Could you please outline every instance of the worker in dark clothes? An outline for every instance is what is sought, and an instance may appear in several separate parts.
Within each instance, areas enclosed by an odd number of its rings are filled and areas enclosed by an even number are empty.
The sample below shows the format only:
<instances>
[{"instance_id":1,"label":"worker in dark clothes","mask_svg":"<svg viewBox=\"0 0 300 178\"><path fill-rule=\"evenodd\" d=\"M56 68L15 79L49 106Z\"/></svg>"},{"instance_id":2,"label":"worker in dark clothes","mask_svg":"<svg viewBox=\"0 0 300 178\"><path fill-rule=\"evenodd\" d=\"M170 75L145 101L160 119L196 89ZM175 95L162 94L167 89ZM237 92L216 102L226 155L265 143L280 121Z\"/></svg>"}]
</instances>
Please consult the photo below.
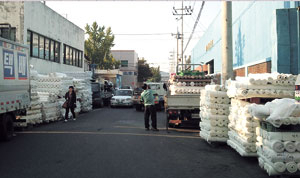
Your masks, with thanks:
<instances>
[{"instance_id":1,"label":"worker in dark clothes","mask_svg":"<svg viewBox=\"0 0 300 178\"><path fill-rule=\"evenodd\" d=\"M153 92L148 85L144 84L143 88L144 90L142 94L141 95L141 102L145 103L144 104L145 112L144 110L144 115L145 127L146 131L149 131L149 116L151 115L151 122L152 127L151 130L155 131L159 131L157 128L157 124L156 111L154 103L154 99L155 99L153 94L154 94Z\"/></svg>"},{"instance_id":2,"label":"worker in dark clothes","mask_svg":"<svg viewBox=\"0 0 300 178\"><path fill-rule=\"evenodd\" d=\"M70 85L69 90L65 95L65 98L67 102L66 112L65 115L65 120L63 121L67 122L68 121L68 117L69 111L70 109L73 116L73 120L76 120L76 116L74 110L76 107L76 94L74 90L74 88L75 87L71 86Z\"/></svg>"}]
</instances>

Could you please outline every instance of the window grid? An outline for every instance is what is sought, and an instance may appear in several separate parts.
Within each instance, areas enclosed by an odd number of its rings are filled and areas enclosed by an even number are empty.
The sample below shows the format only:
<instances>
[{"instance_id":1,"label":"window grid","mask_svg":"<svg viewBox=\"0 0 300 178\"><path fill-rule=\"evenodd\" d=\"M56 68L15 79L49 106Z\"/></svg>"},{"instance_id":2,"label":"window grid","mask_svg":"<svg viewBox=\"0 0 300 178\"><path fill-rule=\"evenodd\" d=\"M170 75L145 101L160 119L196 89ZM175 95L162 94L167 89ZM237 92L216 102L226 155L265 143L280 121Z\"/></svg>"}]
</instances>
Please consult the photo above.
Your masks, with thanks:
<instances>
[{"instance_id":1,"label":"window grid","mask_svg":"<svg viewBox=\"0 0 300 178\"><path fill-rule=\"evenodd\" d=\"M58 42L49 38L34 32L28 30L27 37L27 43L30 47L30 56L38 58L55 62L60 63L60 42Z\"/></svg>"},{"instance_id":2,"label":"window grid","mask_svg":"<svg viewBox=\"0 0 300 178\"><path fill-rule=\"evenodd\" d=\"M63 58L64 64L65 64L74 66L82 68L83 61L82 60L83 56L83 52L79 50L68 45L64 44L64 60Z\"/></svg>"}]
</instances>

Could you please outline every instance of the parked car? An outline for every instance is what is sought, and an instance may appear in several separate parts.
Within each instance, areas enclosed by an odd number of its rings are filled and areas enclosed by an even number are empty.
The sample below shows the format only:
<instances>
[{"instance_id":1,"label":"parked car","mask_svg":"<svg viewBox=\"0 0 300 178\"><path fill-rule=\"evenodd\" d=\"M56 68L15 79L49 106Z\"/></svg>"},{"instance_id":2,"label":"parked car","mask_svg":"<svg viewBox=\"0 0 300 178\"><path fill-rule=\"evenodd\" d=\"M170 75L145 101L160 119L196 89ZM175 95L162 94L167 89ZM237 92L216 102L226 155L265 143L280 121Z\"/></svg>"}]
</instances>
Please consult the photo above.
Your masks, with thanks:
<instances>
[{"instance_id":1,"label":"parked car","mask_svg":"<svg viewBox=\"0 0 300 178\"><path fill-rule=\"evenodd\" d=\"M103 85L100 84L102 83L96 82L92 82L91 85L93 94L92 92L92 103L94 108L97 107L103 107L104 103L103 99L104 95L104 90Z\"/></svg>"},{"instance_id":2,"label":"parked car","mask_svg":"<svg viewBox=\"0 0 300 178\"><path fill-rule=\"evenodd\" d=\"M132 87L127 85L123 85L125 86L122 86L118 89L128 89L132 90Z\"/></svg>"},{"instance_id":3,"label":"parked car","mask_svg":"<svg viewBox=\"0 0 300 178\"><path fill-rule=\"evenodd\" d=\"M118 106L125 106L132 107L133 105L133 99L132 101L133 94L133 90L129 89L119 89L121 90L116 90L115 94L111 99L111 106L112 108Z\"/></svg>"}]
</instances>

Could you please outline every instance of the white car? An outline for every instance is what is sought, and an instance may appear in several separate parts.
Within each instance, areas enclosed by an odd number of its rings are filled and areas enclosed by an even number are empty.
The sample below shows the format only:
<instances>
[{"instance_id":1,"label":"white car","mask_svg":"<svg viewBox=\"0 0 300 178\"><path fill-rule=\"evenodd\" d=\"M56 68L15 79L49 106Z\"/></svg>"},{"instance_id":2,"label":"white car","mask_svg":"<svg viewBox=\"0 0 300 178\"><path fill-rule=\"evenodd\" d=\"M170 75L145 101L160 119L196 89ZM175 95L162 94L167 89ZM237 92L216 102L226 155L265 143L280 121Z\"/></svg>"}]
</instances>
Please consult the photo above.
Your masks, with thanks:
<instances>
[{"instance_id":1,"label":"white car","mask_svg":"<svg viewBox=\"0 0 300 178\"><path fill-rule=\"evenodd\" d=\"M117 90L115 94L111 99L111 107L121 106L125 106L132 107L133 105L133 101L132 97L133 95L133 91L130 89L119 89L121 90Z\"/></svg>"}]
</instances>

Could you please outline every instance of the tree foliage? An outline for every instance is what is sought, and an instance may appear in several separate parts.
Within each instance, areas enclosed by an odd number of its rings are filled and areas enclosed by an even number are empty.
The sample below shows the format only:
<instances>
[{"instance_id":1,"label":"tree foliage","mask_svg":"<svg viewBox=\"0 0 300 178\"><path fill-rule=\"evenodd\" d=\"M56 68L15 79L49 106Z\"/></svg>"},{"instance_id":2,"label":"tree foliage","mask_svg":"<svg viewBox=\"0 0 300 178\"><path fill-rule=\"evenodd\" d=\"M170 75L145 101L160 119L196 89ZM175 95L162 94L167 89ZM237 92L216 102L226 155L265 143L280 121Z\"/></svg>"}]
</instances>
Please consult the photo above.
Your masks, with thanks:
<instances>
[{"instance_id":1,"label":"tree foliage","mask_svg":"<svg viewBox=\"0 0 300 178\"><path fill-rule=\"evenodd\" d=\"M142 58L138 60L138 82L144 82L148 80L148 79L152 77L152 74L151 69L149 65L145 59L143 58Z\"/></svg>"},{"instance_id":2,"label":"tree foliage","mask_svg":"<svg viewBox=\"0 0 300 178\"><path fill-rule=\"evenodd\" d=\"M160 67L151 67L151 69L152 77L148 80L151 82L161 82L161 80Z\"/></svg>"},{"instance_id":3,"label":"tree foliage","mask_svg":"<svg viewBox=\"0 0 300 178\"><path fill-rule=\"evenodd\" d=\"M97 24L97 22L95 22L91 25L87 24L85 28L86 32L87 35L88 33L88 38L85 42L85 55L90 62L97 65L97 68L102 69L110 69L119 68L120 64L120 61L115 60L112 55L111 53L111 49L114 45L114 36L110 27L106 28L103 25L102 27Z\"/></svg>"},{"instance_id":4,"label":"tree foliage","mask_svg":"<svg viewBox=\"0 0 300 178\"><path fill-rule=\"evenodd\" d=\"M160 82L161 80L160 67L150 67L146 60L143 58L142 58L138 60L138 82L147 82L145 81L154 82Z\"/></svg>"}]
</instances>

